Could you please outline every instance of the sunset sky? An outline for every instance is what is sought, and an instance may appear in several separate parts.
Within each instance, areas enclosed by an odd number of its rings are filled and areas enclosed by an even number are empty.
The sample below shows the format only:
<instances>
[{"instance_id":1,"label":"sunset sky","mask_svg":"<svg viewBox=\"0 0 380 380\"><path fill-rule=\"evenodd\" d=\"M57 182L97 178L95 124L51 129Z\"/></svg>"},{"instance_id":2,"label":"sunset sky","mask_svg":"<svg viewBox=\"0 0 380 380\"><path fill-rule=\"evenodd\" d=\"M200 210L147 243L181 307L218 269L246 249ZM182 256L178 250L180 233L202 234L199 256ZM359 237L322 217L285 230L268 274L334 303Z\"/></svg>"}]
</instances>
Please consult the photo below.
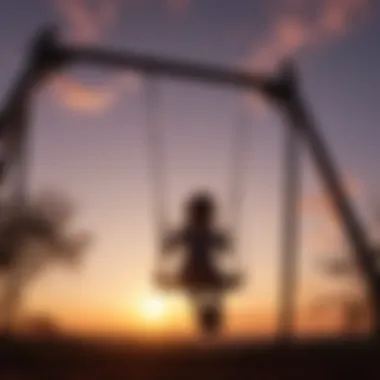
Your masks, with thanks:
<instances>
[{"instance_id":1,"label":"sunset sky","mask_svg":"<svg viewBox=\"0 0 380 380\"><path fill-rule=\"evenodd\" d=\"M0 1L0 34L1 52L0 93L3 100L22 66L27 44L40 27L53 23L59 26L62 39L69 42L143 52L247 69L273 72L281 59L290 56L294 57L302 77L303 90L343 174L343 180L364 220L370 224L372 217L369 210L380 187L378 173L380 130L380 78L378 74L380 59L380 3L373 0L21 0ZM52 314L67 330L85 332L106 331L144 334L153 331L175 334L186 332L191 325L185 302L181 297L166 297L155 290L150 277L154 261L154 224L145 137L145 97L146 79L135 73L115 72L89 67L76 67L56 75L42 90L34 103L31 146L31 188L33 193L46 189L58 189L70 195L78 205L77 225L93 232L94 240L80 267L73 271L55 268L37 281L31 290L26 305L28 311ZM231 334L272 332L276 308L279 235L280 179L284 130L278 116L258 99L232 89L211 87L197 83L163 80L159 85L159 106L162 111L161 124L166 141L168 185L168 216L174 226L181 219L181 203L192 190L205 187L212 189L220 201L222 213L226 213L227 178L232 131L242 119L253 126L246 166L245 200L239 239L242 265L249 284L231 299L229 330ZM334 223L325 208L325 197L305 155L300 290L300 327L312 324L305 308L312 298L323 292L325 282L315 274L317 254L334 252L340 244ZM334 292L335 287L328 284L325 288Z\"/></svg>"}]
</instances>

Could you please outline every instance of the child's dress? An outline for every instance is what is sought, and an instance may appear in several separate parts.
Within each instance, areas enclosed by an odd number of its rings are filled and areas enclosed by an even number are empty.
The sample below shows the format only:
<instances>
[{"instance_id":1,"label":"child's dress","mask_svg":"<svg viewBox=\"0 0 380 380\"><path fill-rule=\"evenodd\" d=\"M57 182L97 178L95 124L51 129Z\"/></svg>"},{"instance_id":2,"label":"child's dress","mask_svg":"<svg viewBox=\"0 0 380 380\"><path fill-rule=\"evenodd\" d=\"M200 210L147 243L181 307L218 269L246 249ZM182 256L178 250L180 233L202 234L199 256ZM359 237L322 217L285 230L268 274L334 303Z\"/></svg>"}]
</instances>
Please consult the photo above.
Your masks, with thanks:
<instances>
[{"instance_id":1,"label":"child's dress","mask_svg":"<svg viewBox=\"0 0 380 380\"><path fill-rule=\"evenodd\" d=\"M192 229L186 229L173 234L167 239L166 246L168 250L179 248L183 248L184 254L184 261L178 277L178 282L190 290L202 289L219 288L223 285L224 278L215 261L217 255L223 251L227 250L229 245L229 240L225 234L212 229L201 228L199 229L194 228Z\"/></svg>"}]
</instances>

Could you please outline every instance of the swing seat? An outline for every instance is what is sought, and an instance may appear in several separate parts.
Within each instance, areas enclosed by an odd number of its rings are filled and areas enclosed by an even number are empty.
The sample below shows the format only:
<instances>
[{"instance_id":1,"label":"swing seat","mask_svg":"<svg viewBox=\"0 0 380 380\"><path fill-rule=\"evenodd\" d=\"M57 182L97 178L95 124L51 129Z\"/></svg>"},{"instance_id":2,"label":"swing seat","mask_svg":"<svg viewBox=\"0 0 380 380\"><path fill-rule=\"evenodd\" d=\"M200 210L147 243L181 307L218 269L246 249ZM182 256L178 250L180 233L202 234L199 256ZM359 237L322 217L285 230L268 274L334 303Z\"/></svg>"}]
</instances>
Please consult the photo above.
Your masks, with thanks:
<instances>
[{"instance_id":1,"label":"swing seat","mask_svg":"<svg viewBox=\"0 0 380 380\"><path fill-rule=\"evenodd\" d=\"M155 276L155 283L160 290L167 291L179 291L202 292L215 291L224 293L237 290L242 286L243 280L241 273L225 273L220 275L207 278L194 277L164 273L157 273Z\"/></svg>"}]
</instances>

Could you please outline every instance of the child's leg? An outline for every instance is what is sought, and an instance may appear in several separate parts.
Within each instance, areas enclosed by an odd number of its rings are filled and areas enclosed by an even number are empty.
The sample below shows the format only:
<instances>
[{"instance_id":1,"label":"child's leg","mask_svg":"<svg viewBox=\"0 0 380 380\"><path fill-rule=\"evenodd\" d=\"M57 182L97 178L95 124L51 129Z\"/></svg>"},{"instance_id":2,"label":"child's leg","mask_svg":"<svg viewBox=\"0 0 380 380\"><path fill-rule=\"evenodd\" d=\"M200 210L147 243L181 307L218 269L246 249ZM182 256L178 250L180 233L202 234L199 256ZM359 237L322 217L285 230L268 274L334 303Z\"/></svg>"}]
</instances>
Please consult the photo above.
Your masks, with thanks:
<instances>
[{"instance_id":1,"label":"child's leg","mask_svg":"<svg viewBox=\"0 0 380 380\"><path fill-rule=\"evenodd\" d=\"M214 335L219 333L223 324L223 318L224 314L223 305L223 298L220 293L212 292L202 293L193 295L192 302L197 321L200 328L203 333L209 335Z\"/></svg>"}]
</instances>

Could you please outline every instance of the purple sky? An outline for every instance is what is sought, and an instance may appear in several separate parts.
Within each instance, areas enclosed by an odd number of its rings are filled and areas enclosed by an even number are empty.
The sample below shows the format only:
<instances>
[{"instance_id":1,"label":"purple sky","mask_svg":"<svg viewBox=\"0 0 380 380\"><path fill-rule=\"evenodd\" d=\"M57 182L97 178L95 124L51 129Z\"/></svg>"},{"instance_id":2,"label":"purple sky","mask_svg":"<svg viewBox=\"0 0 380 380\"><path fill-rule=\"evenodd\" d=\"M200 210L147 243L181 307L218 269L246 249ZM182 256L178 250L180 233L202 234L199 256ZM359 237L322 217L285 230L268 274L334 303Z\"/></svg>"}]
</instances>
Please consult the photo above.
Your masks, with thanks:
<instances>
[{"instance_id":1,"label":"purple sky","mask_svg":"<svg viewBox=\"0 0 380 380\"><path fill-rule=\"evenodd\" d=\"M52 22L61 26L62 37L72 42L100 45L246 68L272 70L283 56L294 55L300 68L305 93L345 176L359 182L361 191L356 194L359 206L380 187L377 178L380 110L377 104L380 97L379 62L380 4L373 0L267 0L263 1L227 0L121 0L104 1L45 0L0 2L0 31L1 53L0 92L2 99L21 67L26 45L38 28ZM149 276L153 261L153 225L144 136L144 79L132 74L113 73L91 68L76 68L62 74L43 89L35 104L31 165L33 190L61 187L77 200L79 209L78 223L94 231L96 240L79 273L68 273L58 270L41 279L31 294L28 306L35 310L46 310L75 325L73 309L90 320L94 313L121 321L135 306L135 298L147 293L151 287ZM169 216L178 221L181 200L194 188L208 185L224 202L226 195L226 179L230 136L240 114L253 125L252 147L247 164L247 196L243 214L242 259L252 280L248 286L236 299L236 314L254 315L260 309L269 309L274 305L278 231L279 182L281 150L283 131L276 115L234 91L187 83L166 81L161 84L160 102L167 145L169 186ZM309 243L305 232L304 256L306 264L303 276L306 284L310 278L311 255L321 248ZM318 197L318 188L307 166L305 198Z\"/></svg>"}]
</instances>

